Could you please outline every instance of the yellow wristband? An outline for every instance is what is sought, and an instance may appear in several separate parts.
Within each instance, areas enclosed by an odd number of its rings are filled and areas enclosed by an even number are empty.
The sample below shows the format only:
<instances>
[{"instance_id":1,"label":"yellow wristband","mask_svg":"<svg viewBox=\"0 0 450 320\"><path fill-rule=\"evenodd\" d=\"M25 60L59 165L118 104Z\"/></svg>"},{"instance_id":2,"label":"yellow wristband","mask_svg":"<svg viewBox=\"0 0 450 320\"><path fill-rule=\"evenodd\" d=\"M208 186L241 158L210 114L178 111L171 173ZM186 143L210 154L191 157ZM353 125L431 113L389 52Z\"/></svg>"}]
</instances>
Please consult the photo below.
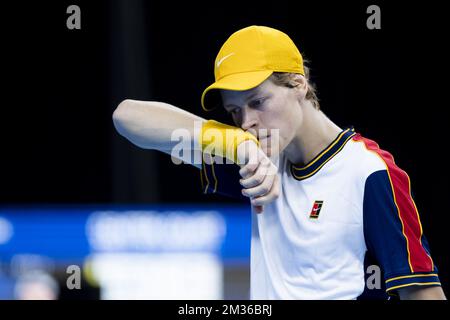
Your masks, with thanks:
<instances>
[{"instance_id":1,"label":"yellow wristband","mask_svg":"<svg viewBox=\"0 0 450 320\"><path fill-rule=\"evenodd\" d=\"M254 135L239 128L231 126L213 120L209 120L203 123L199 139L200 144L203 152L206 153L223 157L231 160L235 163L237 163L237 148L240 143L249 140L254 141L259 147L259 142Z\"/></svg>"}]
</instances>

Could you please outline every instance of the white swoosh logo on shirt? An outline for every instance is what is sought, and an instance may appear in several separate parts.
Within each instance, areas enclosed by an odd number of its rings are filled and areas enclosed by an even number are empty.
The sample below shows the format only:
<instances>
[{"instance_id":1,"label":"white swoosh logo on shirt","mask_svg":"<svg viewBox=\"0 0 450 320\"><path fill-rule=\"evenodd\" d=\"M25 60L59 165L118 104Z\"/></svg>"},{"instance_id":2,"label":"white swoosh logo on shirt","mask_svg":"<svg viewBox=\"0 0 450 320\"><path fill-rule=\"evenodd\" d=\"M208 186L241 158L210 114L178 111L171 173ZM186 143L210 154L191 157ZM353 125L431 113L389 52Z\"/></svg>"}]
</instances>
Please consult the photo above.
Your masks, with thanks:
<instances>
[{"instance_id":1,"label":"white swoosh logo on shirt","mask_svg":"<svg viewBox=\"0 0 450 320\"><path fill-rule=\"evenodd\" d=\"M234 52L232 53L231 53L223 57L217 62L216 66L217 68L221 65L224 60L231 56L235 54Z\"/></svg>"}]
</instances>

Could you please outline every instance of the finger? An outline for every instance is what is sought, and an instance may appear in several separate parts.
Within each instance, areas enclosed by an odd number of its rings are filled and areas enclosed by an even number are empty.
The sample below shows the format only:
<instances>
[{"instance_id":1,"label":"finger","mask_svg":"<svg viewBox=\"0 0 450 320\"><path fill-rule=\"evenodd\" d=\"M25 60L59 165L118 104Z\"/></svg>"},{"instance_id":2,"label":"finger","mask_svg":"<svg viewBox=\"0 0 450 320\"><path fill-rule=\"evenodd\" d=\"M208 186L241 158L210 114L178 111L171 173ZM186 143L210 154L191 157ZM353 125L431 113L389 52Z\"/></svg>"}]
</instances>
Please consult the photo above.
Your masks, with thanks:
<instances>
[{"instance_id":1,"label":"finger","mask_svg":"<svg viewBox=\"0 0 450 320\"><path fill-rule=\"evenodd\" d=\"M270 191L270 192L263 196L258 197L251 199L251 204L254 206L260 206L268 204L278 198L279 194L279 181L278 176L277 176L274 182Z\"/></svg>"},{"instance_id":2,"label":"finger","mask_svg":"<svg viewBox=\"0 0 450 320\"><path fill-rule=\"evenodd\" d=\"M266 182L267 177L271 178L267 180L269 184L266 187L270 187L272 183L274 178L278 173L278 168L267 158L265 158L253 175L246 179L240 179L240 183L245 189L249 189L258 186Z\"/></svg>"},{"instance_id":3,"label":"finger","mask_svg":"<svg viewBox=\"0 0 450 320\"><path fill-rule=\"evenodd\" d=\"M247 179L245 178L251 177L258 168L260 164L259 162L255 161L249 161L248 163L239 170L239 174L240 174L242 178Z\"/></svg>"},{"instance_id":4,"label":"finger","mask_svg":"<svg viewBox=\"0 0 450 320\"><path fill-rule=\"evenodd\" d=\"M242 190L242 193L244 196L253 198L262 196L268 194L271 190L275 179L275 175L266 175L264 178L263 182L255 187L251 188L247 188Z\"/></svg>"},{"instance_id":5,"label":"finger","mask_svg":"<svg viewBox=\"0 0 450 320\"><path fill-rule=\"evenodd\" d=\"M260 163L262 159L266 158L262 150L252 141L247 141L240 144L237 150L241 153L243 152L247 155L246 161L241 167L240 173L242 177L246 178L256 170ZM245 148L249 148L248 152Z\"/></svg>"},{"instance_id":6,"label":"finger","mask_svg":"<svg viewBox=\"0 0 450 320\"><path fill-rule=\"evenodd\" d=\"M258 186L259 185L265 180L265 176L266 176L270 168L270 162L268 159L264 159L255 171L253 175L251 175L247 178L243 179L240 179L240 184L246 189Z\"/></svg>"}]
</instances>

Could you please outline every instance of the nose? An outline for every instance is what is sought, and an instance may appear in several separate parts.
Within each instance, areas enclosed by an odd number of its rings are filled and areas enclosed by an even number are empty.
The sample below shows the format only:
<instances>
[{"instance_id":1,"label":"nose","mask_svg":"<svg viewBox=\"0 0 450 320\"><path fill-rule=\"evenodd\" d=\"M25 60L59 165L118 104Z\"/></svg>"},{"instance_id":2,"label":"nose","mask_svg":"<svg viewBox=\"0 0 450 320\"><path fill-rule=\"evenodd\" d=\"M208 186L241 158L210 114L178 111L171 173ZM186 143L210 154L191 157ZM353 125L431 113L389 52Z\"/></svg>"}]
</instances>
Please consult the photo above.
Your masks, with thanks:
<instances>
[{"instance_id":1,"label":"nose","mask_svg":"<svg viewBox=\"0 0 450 320\"><path fill-rule=\"evenodd\" d=\"M255 111L247 107L249 106L244 106L246 107L242 108L241 113L242 118L241 128L246 131L250 129L256 129L258 123L257 116Z\"/></svg>"}]
</instances>

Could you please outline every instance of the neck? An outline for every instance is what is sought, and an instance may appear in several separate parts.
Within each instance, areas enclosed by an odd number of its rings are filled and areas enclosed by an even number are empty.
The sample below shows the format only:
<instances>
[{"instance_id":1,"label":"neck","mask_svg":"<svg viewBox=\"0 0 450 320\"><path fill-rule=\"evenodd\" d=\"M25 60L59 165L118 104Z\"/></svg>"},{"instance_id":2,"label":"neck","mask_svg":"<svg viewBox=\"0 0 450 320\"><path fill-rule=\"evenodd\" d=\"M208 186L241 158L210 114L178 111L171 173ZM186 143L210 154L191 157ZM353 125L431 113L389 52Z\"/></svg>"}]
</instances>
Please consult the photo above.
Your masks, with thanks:
<instances>
[{"instance_id":1,"label":"neck","mask_svg":"<svg viewBox=\"0 0 450 320\"><path fill-rule=\"evenodd\" d=\"M299 165L306 165L332 142L342 130L342 129L335 124L319 110L315 109L311 103L307 101L303 108L303 121L294 138L285 150L288 159L291 163Z\"/></svg>"}]
</instances>

